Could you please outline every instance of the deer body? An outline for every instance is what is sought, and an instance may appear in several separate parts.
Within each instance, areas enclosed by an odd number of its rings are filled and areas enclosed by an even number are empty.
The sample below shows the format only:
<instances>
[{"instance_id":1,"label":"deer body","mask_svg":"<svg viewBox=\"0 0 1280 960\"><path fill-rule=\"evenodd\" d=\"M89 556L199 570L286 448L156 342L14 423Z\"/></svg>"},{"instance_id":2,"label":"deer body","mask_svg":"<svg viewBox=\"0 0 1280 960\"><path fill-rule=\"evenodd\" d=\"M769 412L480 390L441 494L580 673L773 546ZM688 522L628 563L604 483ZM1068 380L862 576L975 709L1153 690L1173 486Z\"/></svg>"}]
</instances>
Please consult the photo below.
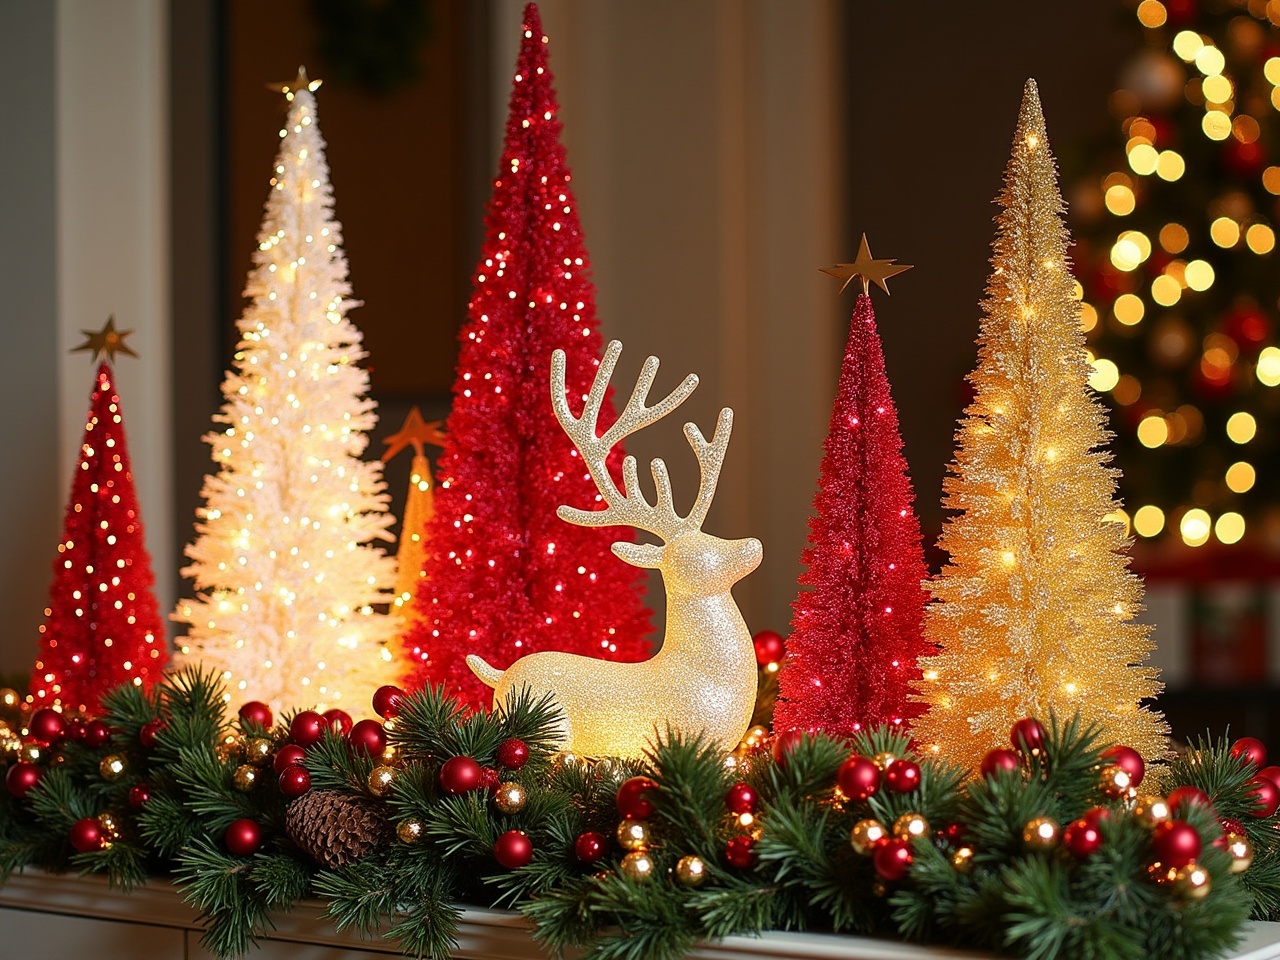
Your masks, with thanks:
<instances>
[{"instance_id":1,"label":"deer body","mask_svg":"<svg viewBox=\"0 0 1280 960\"><path fill-rule=\"evenodd\" d=\"M535 695L551 692L564 713L562 749L589 756L641 757L647 742L670 727L687 735L702 733L727 751L737 745L749 725L756 697L757 669L751 635L730 593L732 585L759 565L763 550L757 539L723 540L700 530L711 501L731 429L732 411L722 410L710 444L691 422L684 430L702 468L702 485L688 517L675 514L665 464L659 458L651 463L658 503L650 506L639 490L635 459L627 456L623 466L623 489L618 489L604 464L609 450L621 437L661 418L681 403L698 383L692 374L664 401L647 408L644 403L659 362L650 356L625 409L603 437L595 437L595 423L621 346L610 342L580 419L568 411L563 353L556 350L552 360L552 400L558 420L576 444L607 505L605 510L591 511L562 506L557 513L568 522L597 526L629 524L663 538L663 544L613 543L613 552L629 564L660 570L668 596L666 633L659 653L642 663L615 663L572 654L543 652L522 657L505 670L495 669L478 656L467 656L468 666L494 690L494 704L504 702L509 692L526 688Z\"/></svg>"}]
</instances>

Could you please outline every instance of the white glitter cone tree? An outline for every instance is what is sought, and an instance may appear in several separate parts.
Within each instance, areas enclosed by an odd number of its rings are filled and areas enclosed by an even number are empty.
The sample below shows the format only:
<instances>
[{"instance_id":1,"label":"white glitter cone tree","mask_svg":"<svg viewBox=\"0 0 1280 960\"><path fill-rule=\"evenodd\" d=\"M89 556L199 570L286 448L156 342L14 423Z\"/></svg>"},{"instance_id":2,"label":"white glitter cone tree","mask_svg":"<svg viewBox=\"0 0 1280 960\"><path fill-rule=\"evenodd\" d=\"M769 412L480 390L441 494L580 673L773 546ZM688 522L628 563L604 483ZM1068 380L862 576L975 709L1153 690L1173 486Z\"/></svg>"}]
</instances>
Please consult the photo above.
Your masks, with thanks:
<instances>
[{"instance_id":1,"label":"white glitter cone tree","mask_svg":"<svg viewBox=\"0 0 1280 960\"><path fill-rule=\"evenodd\" d=\"M222 388L224 403L214 421L224 426L206 436L218 471L205 477L195 539L185 550L192 563L182 572L195 580L196 598L180 602L173 618L188 625L177 660L217 669L237 701L260 700L278 707L313 704L323 707L363 705L371 690L398 677L387 644L396 622L374 608L390 602L395 580L395 560L370 541L391 539L381 464L360 459L376 420L367 372L359 366L361 334L345 315L353 305L339 223L333 218L333 199L311 84L304 73L284 88L289 107L245 295L252 300L237 324L241 338Z\"/></svg>"}]
</instances>

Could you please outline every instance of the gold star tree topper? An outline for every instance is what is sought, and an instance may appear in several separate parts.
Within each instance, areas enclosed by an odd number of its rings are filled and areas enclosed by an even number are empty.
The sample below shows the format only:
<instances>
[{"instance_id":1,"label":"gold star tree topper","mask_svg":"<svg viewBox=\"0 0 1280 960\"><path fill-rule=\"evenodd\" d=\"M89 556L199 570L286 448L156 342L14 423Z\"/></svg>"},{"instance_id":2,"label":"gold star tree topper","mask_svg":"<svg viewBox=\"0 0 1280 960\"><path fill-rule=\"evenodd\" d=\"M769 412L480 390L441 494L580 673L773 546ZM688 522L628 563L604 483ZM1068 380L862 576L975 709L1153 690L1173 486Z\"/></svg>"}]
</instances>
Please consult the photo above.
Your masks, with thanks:
<instances>
[{"instance_id":1,"label":"gold star tree topper","mask_svg":"<svg viewBox=\"0 0 1280 960\"><path fill-rule=\"evenodd\" d=\"M308 76L305 66L300 65L295 79L287 81L270 82L266 84L268 90L282 93L286 95L287 100L292 101L294 93L304 90L315 92L321 85L323 81L319 79L311 80Z\"/></svg>"},{"instance_id":2,"label":"gold star tree topper","mask_svg":"<svg viewBox=\"0 0 1280 960\"><path fill-rule=\"evenodd\" d=\"M854 278L861 277L863 294L869 294L869 285L873 282L889 294L886 280L911 268L913 265L895 264L895 258L881 259L872 259L865 233L864 232L855 261L851 263L841 263L829 268L821 268L821 272L844 281L841 287L841 293Z\"/></svg>"},{"instance_id":3,"label":"gold star tree topper","mask_svg":"<svg viewBox=\"0 0 1280 960\"><path fill-rule=\"evenodd\" d=\"M91 352L93 363L101 356L108 362L113 364L116 352L135 357L139 356L123 341L135 331L131 330L118 331L115 327L114 315L110 315L103 329L98 331L84 330L80 331L86 338L85 342L73 348L71 352Z\"/></svg>"},{"instance_id":4,"label":"gold star tree topper","mask_svg":"<svg viewBox=\"0 0 1280 960\"><path fill-rule=\"evenodd\" d=\"M437 446L443 446L445 434L441 428L443 421L424 422L418 406L413 406L399 431L383 440L387 447L380 458L386 463L407 447L412 446L416 456L423 456L423 443L430 443Z\"/></svg>"}]
</instances>

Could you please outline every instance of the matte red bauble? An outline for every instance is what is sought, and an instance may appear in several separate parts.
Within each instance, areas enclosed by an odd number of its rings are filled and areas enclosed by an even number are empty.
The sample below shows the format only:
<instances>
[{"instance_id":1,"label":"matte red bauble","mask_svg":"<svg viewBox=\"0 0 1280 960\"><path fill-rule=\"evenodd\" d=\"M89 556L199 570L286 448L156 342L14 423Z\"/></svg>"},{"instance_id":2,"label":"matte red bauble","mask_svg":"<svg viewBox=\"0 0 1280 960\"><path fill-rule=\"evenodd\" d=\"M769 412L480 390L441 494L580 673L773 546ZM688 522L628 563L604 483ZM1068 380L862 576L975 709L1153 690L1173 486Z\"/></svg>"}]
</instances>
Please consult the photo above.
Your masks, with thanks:
<instances>
[{"instance_id":1,"label":"matte red bauble","mask_svg":"<svg viewBox=\"0 0 1280 960\"><path fill-rule=\"evenodd\" d=\"M1035 754L1043 750L1046 742L1047 732L1043 725L1036 719L1028 717L1018 721L1012 726L1010 738L1013 747L1021 752Z\"/></svg>"},{"instance_id":2,"label":"matte red bauble","mask_svg":"<svg viewBox=\"0 0 1280 960\"><path fill-rule=\"evenodd\" d=\"M514 770L522 768L527 762L529 757L528 745L523 741L517 738L510 738L499 744L497 751L497 760L502 767Z\"/></svg>"},{"instance_id":3,"label":"matte red bauble","mask_svg":"<svg viewBox=\"0 0 1280 960\"><path fill-rule=\"evenodd\" d=\"M443 764L439 773L439 782L442 788L447 794L460 795L479 788L482 784L483 771L481 765L471 757L457 756L450 759Z\"/></svg>"},{"instance_id":4,"label":"matte red bauble","mask_svg":"<svg viewBox=\"0 0 1280 960\"><path fill-rule=\"evenodd\" d=\"M100 850L104 847L105 838L100 824L96 818L88 817L80 820L72 825L69 836L70 843L78 852L85 853Z\"/></svg>"},{"instance_id":5,"label":"matte red bauble","mask_svg":"<svg viewBox=\"0 0 1280 960\"><path fill-rule=\"evenodd\" d=\"M754 813L757 807L758 797L756 790L747 783L740 781L732 785L727 792L725 800L726 807L733 813L738 814Z\"/></svg>"},{"instance_id":6,"label":"matte red bauble","mask_svg":"<svg viewBox=\"0 0 1280 960\"><path fill-rule=\"evenodd\" d=\"M739 869L748 869L756 863L755 841L751 837L744 835L731 837L725 846L725 859L732 866Z\"/></svg>"},{"instance_id":7,"label":"matte red bauble","mask_svg":"<svg viewBox=\"0 0 1280 960\"><path fill-rule=\"evenodd\" d=\"M594 864L604 857L607 849L607 839L603 834L593 831L587 831L577 837L574 844L574 853L578 860L585 864Z\"/></svg>"},{"instance_id":8,"label":"matte red bauble","mask_svg":"<svg viewBox=\"0 0 1280 960\"><path fill-rule=\"evenodd\" d=\"M638 776L624 781L619 787L616 796L616 807L620 815L625 819L644 820L653 814L654 808L650 795L658 790L657 783L648 777Z\"/></svg>"},{"instance_id":9,"label":"matte red bauble","mask_svg":"<svg viewBox=\"0 0 1280 960\"><path fill-rule=\"evenodd\" d=\"M884 772L884 779L887 786L895 792L900 793L908 793L917 789L920 785L921 775L920 767L915 763L909 760L899 759L891 763Z\"/></svg>"},{"instance_id":10,"label":"matte red bauble","mask_svg":"<svg viewBox=\"0 0 1280 960\"><path fill-rule=\"evenodd\" d=\"M283 769L278 778L278 786L282 795L289 799L297 798L308 791L311 786L311 777L306 768L300 764L292 764Z\"/></svg>"},{"instance_id":11,"label":"matte red bauble","mask_svg":"<svg viewBox=\"0 0 1280 960\"><path fill-rule=\"evenodd\" d=\"M384 685L375 691L372 698L372 705L376 714L384 719L391 719L398 715L401 702L405 696L404 690L394 685Z\"/></svg>"},{"instance_id":12,"label":"matte red bauble","mask_svg":"<svg viewBox=\"0 0 1280 960\"><path fill-rule=\"evenodd\" d=\"M104 721L97 719L86 724L83 736L83 743L91 749L99 749L106 746L111 738L111 730Z\"/></svg>"},{"instance_id":13,"label":"matte red bauble","mask_svg":"<svg viewBox=\"0 0 1280 960\"><path fill-rule=\"evenodd\" d=\"M905 877L913 861L913 857L908 840L894 837L885 841L874 850L872 857L875 870L879 877L890 882L901 880Z\"/></svg>"},{"instance_id":14,"label":"matte red bauble","mask_svg":"<svg viewBox=\"0 0 1280 960\"><path fill-rule=\"evenodd\" d=\"M772 742L772 755L775 762L781 765L785 765L787 756L805 738L805 731L794 729L783 732L777 735Z\"/></svg>"},{"instance_id":15,"label":"matte red bauble","mask_svg":"<svg viewBox=\"0 0 1280 960\"><path fill-rule=\"evenodd\" d=\"M1256 768L1260 769L1265 766L1267 755L1266 747L1259 739L1251 737L1244 737L1235 741L1230 748L1230 752L1233 757L1245 759L1247 763L1251 764Z\"/></svg>"},{"instance_id":16,"label":"matte red bauble","mask_svg":"<svg viewBox=\"0 0 1280 960\"><path fill-rule=\"evenodd\" d=\"M1101 757L1109 765L1117 766L1128 775L1131 787L1139 787L1145 772L1145 764L1141 755L1133 748L1123 745L1115 745L1102 752Z\"/></svg>"},{"instance_id":17,"label":"matte red bauble","mask_svg":"<svg viewBox=\"0 0 1280 960\"><path fill-rule=\"evenodd\" d=\"M1280 805L1280 788L1268 778L1256 776L1246 786L1246 795L1254 798L1254 806L1248 811L1251 816L1258 818L1271 817Z\"/></svg>"},{"instance_id":18,"label":"matte red bauble","mask_svg":"<svg viewBox=\"0 0 1280 960\"><path fill-rule=\"evenodd\" d=\"M381 756L387 745L387 738L383 725L378 721L371 719L363 719L353 725L347 734L347 739L350 749L357 755L362 752L376 759Z\"/></svg>"},{"instance_id":19,"label":"matte red bauble","mask_svg":"<svg viewBox=\"0 0 1280 960\"><path fill-rule=\"evenodd\" d=\"M1177 820L1161 822L1155 829L1152 839L1152 850L1154 859L1167 868L1180 868L1196 861L1202 850L1202 844L1198 831L1185 821Z\"/></svg>"},{"instance_id":20,"label":"matte red bauble","mask_svg":"<svg viewBox=\"0 0 1280 960\"><path fill-rule=\"evenodd\" d=\"M224 843L229 852L235 856L248 856L256 852L261 847L261 828L256 822L250 819L238 819L229 825L224 834Z\"/></svg>"},{"instance_id":21,"label":"matte red bauble","mask_svg":"<svg viewBox=\"0 0 1280 960\"><path fill-rule=\"evenodd\" d=\"M1021 757L1016 751L1006 748L997 748L987 752L981 763L981 771L984 777L991 777L1000 771L1017 771L1021 765Z\"/></svg>"},{"instance_id":22,"label":"matte red bauble","mask_svg":"<svg viewBox=\"0 0 1280 960\"><path fill-rule=\"evenodd\" d=\"M278 774L282 773L289 766L302 763L305 757L305 749L295 744L285 744L280 747L273 760L273 769Z\"/></svg>"},{"instance_id":23,"label":"matte red bauble","mask_svg":"<svg viewBox=\"0 0 1280 960\"><path fill-rule=\"evenodd\" d=\"M237 713L242 723L250 723L266 729L270 729L274 721L273 713L268 705L260 701L249 701L242 705Z\"/></svg>"},{"instance_id":24,"label":"matte red bauble","mask_svg":"<svg viewBox=\"0 0 1280 960\"><path fill-rule=\"evenodd\" d=\"M31 762L21 761L10 766L6 774L5 781L7 790L13 797L21 799L40 781L40 768Z\"/></svg>"},{"instance_id":25,"label":"matte red bauble","mask_svg":"<svg viewBox=\"0 0 1280 960\"><path fill-rule=\"evenodd\" d=\"M508 869L514 869L525 866L532 860L533 852L532 842L524 832L519 830L510 830L499 836L493 847L494 856L500 864Z\"/></svg>"},{"instance_id":26,"label":"matte red bauble","mask_svg":"<svg viewBox=\"0 0 1280 960\"><path fill-rule=\"evenodd\" d=\"M1062 835L1062 841L1065 848L1078 859L1086 859L1098 850L1102 844L1102 837L1099 828L1082 817L1068 825Z\"/></svg>"},{"instance_id":27,"label":"matte red bauble","mask_svg":"<svg viewBox=\"0 0 1280 960\"><path fill-rule=\"evenodd\" d=\"M140 728L138 736L139 742L144 748L149 749L153 748L157 741L158 734L168 726L163 719L157 718L146 723Z\"/></svg>"},{"instance_id":28,"label":"matte red bauble","mask_svg":"<svg viewBox=\"0 0 1280 960\"><path fill-rule=\"evenodd\" d=\"M781 661L785 653L785 646L783 638L776 631L764 630L755 634L753 638L753 645L758 666L762 668Z\"/></svg>"},{"instance_id":29,"label":"matte red bauble","mask_svg":"<svg viewBox=\"0 0 1280 960\"><path fill-rule=\"evenodd\" d=\"M312 710L305 710L295 715L290 725L290 737L291 741L305 748L313 745L321 740L328 725L322 715Z\"/></svg>"},{"instance_id":30,"label":"matte red bauble","mask_svg":"<svg viewBox=\"0 0 1280 960\"><path fill-rule=\"evenodd\" d=\"M856 801L865 800L876 793L879 788L881 779L881 771L871 759L855 754L842 763L836 774L837 787L846 798Z\"/></svg>"},{"instance_id":31,"label":"matte red bauble","mask_svg":"<svg viewBox=\"0 0 1280 960\"><path fill-rule=\"evenodd\" d=\"M1258 771L1257 776L1267 778L1280 787L1280 766L1266 766Z\"/></svg>"},{"instance_id":32,"label":"matte red bauble","mask_svg":"<svg viewBox=\"0 0 1280 960\"><path fill-rule=\"evenodd\" d=\"M61 714L51 708L45 707L35 711L31 716L27 724L30 737L43 744L51 746L61 742L64 738L66 733L66 722Z\"/></svg>"},{"instance_id":33,"label":"matte red bauble","mask_svg":"<svg viewBox=\"0 0 1280 960\"><path fill-rule=\"evenodd\" d=\"M141 810L148 804L151 798L151 789L149 785L144 783L139 783L130 788L128 795L128 803L130 807L135 810Z\"/></svg>"},{"instance_id":34,"label":"matte red bauble","mask_svg":"<svg viewBox=\"0 0 1280 960\"><path fill-rule=\"evenodd\" d=\"M1178 787L1170 793L1166 799L1172 813L1176 816L1180 809L1191 804L1201 804L1210 807L1211 801L1207 794L1199 788L1188 785Z\"/></svg>"},{"instance_id":35,"label":"matte red bauble","mask_svg":"<svg viewBox=\"0 0 1280 960\"><path fill-rule=\"evenodd\" d=\"M351 731L353 724L352 717L345 711L337 708L333 708L325 711L322 715L332 731L344 736Z\"/></svg>"}]
</instances>

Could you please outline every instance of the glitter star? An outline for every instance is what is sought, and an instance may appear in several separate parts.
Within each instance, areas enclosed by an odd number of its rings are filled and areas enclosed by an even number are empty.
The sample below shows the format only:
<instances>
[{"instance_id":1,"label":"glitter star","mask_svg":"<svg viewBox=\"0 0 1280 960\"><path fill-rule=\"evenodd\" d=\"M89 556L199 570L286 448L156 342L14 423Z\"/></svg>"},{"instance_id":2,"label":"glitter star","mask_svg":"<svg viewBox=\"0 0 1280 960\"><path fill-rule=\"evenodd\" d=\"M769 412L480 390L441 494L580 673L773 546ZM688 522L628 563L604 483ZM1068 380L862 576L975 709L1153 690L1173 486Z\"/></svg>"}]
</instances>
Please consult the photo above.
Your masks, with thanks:
<instances>
[{"instance_id":1,"label":"glitter star","mask_svg":"<svg viewBox=\"0 0 1280 960\"><path fill-rule=\"evenodd\" d=\"M85 342L73 348L71 352L93 352L92 360L96 362L100 356L113 364L116 352L135 357L139 356L123 341L135 331L131 330L116 331L114 315L110 315L104 327L100 331L82 330L82 334L86 337Z\"/></svg>"},{"instance_id":2,"label":"glitter star","mask_svg":"<svg viewBox=\"0 0 1280 960\"><path fill-rule=\"evenodd\" d=\"M841 288L841 293L856 276L862 279L863 294L869 293L870 283L874 282L888 294L887 279L912 268L912 265L896 264L894 258L882 259L872 259L866 236L863 234L856 259L851 263L842 263L830 268L822 268L821 272L844 281Z\"/></svg>"},{"instance_id":3,"label":"glitter star","mask_svg":"<svg viewBox=\"0 0 1280 960\"><path fill-rule=\"evenodd\" d=\"M422 443L430 443L437 446L443 446L445 435L441 428L443 421L424 422L418 407L413 406L399 431L383 440L387 447L381 458L383 462L387 462L408 446L413 446L416 456L422 456Z\"/></svg>"}]
</instances>

